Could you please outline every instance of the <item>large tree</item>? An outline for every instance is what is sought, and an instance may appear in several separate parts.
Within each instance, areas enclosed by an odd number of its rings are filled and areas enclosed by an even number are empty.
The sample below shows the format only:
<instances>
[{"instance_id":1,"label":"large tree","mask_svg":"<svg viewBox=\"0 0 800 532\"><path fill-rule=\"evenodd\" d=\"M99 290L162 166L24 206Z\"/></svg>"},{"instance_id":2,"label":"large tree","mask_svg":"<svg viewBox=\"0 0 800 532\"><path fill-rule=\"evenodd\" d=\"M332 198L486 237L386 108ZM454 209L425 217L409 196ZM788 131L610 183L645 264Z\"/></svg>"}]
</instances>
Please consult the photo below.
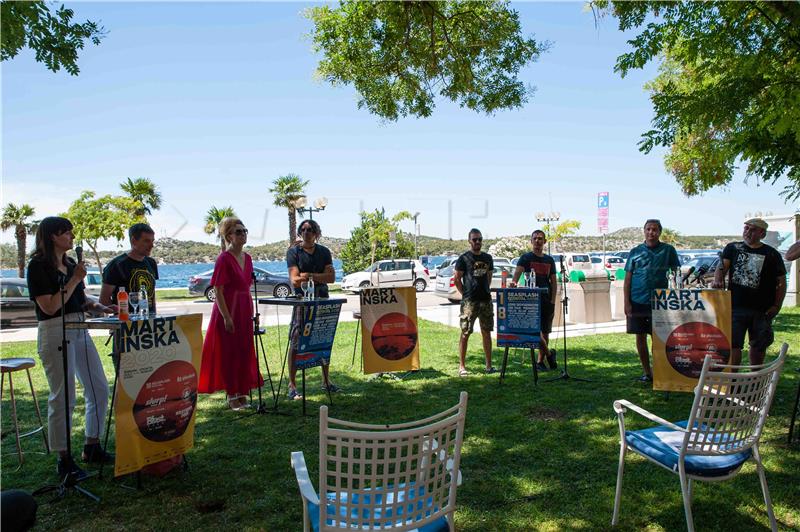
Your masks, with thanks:
<instances>
[{"instance_id":1,"label":"large tree","mask_svg":"<svg viewBox=\"0 0 800 532\"><path fill-rule=\"evenodd\" d=\"M32 234L36 231L37 223L30 219L35 213L35 208L27 204L17 205L9 202L3 209L0 221L0 229L5 231L13 227L17 248L17 262L18 274L20 278L24 278L24 274L26 261L26 243L28 234Z\"/></svg>"},{"instance_id":2,"label":"large tree","mask_svg":"<svg viewBox=\"0 0 800 532\"><path fill-rule=\"evenodd\" d=\"M0 39L2 43L0 50L0 59L3 61L14 58L23 48L29 48L35 52L36 61L44 63L49 70L56 72L63 68L72 75L76 75L80 72L77 65L78 51L82 49L88 39L97 46L105 35L105 30L95 22L88 20L82 23L71 22L75 12L62 5L58 8L52 7L43 1L17 1L3 0L1 5L0 28Z\"/></svg>"},{"instance_id":3,"label":"large tree","mask_svg":"<svg viewBox=\"0 0 800 532\"><path fill-rule=\"evenodd\" d=\"M297 174L292 173L279 177L273 181L273 186L268 191L273 194L275 206L286 208L288 212L289 234L288 242L291 247L297 236L296 231L296 211L295 202L300 198L305 195L304 191L309 182L308 180L302 180Z\"/></svg>"},{"instance_id":4,"label":"large tree","mask_svg":"<svg viewBox=\"0 0 800 532\"><path fill-rule=\"evenodd\" d=\"M157 187L150 179L141 177L133 179L129 178L124 182L120 184L121 189L132 199L141 205L137 208L134 214L142 218L153 213L151 211L160 209L162 202L162 197Z\"/></svg>"},{"instance_id":5,"label":"large tree","mask_svg":"<svg viewBox=\"0 0 800 532\"><path fill-rule=\"evenodd\" d=\"M205 233L210 235L215 233L218 229L219 225L224 218L229 217L235 217L236 215L232 206L230 206L219 208L213 205L207 212L204 220L205 224L204 229ZM221 251L225 251L226 247L226 243L224 237L220 236L220 241Z\"/></svg>"},{"instance_id":6,"label":"large tree","mask_svg":"<svg viewBox=\"0 0 800 532\"><path fill-rule=\"evenodd\" d=\"M413 257L414 253L413 241L405 234L399 231L399 221L413 218L409 211L401 211L389 219L386 215L384 209L376 210L372 212L360 212L361 220L360 225L351 231L351 236L340 252L344 273L350 273L363 270L375 261L395 257ZM390 234L393 230L396 235L396 246L394 250L390 247Z\"/></svg>"},{"instance_id":7,"label":"large tree","mask_svg":"<svg viewBox=\"0 0 800 532\"><path fill-rule=\"evenodd\" d=\"M427 117L432 113L437 95L476 111L491 114L498 110L522 107L535 89L517 78L521 69L538 58L547 45L523 36L517 12L502 0L470 2L456 0L436 1L411 0L402 2L350 0L342 0L337 8L325 5L309 9L306 13L315 25L312 35L314 50L323 54L318 66L318 75L333 85L353 85L359 95L358 106L386 120L396 120L401 116Z\"/></svg>"},{"instance_id":8,"label":"large tree","mask_svg":"<svg viewBox=\"0 0 800 532\"><path fill-rule=\"evenodd\" d=\"M800 43L800 3L795 1L705 2L620 2L594 1L601 13L610 11L618 18L620 30L642 29L639 35L628 41L633 49L619 57L615 68L622 76L655 60L660 61L659 75L648 85L654 109L653 128L643 134L640 150L647 153L660 146L669 147L664 161L686 195L696 195L715 187L729 184L738 165L744 164L747 176L771 184L785 176L789 182L781 194L789 201L800 197Z\"/></svg>"},{"instance_id":9,"label":"large tree","mask_svg":"<svg viewBox=\"0 0 800 532\"><path fill-rule=\"evenodd\" d=\"M126 197L107 195L97 198L93 191L83 191L78 199L71 204L68 210L63 216L67 217L73 224L73 231L76 241L85 243L94 255L98 268L102 270L102 265L98 251L98 245L101 240L114 239L121 242L126 238L128 228L135 223L139 222L143 219L135 215L136 208L139 204L135 201Z\"/></svg>"}]
</instances>

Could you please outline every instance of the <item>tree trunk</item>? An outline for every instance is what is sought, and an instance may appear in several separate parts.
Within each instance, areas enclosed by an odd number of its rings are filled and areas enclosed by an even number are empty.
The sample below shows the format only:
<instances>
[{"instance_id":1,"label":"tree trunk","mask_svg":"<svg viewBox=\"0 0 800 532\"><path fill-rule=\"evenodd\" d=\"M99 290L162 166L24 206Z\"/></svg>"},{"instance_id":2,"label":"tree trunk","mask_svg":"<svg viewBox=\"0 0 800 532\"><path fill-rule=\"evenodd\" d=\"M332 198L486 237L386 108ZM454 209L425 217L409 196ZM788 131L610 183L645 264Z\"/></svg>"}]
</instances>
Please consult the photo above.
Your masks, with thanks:
<instances>
[{"instance_id":1,"label":"tree trunk","mask_svg":"<svg viewBox=\"0 0 800 532\"><path fill-rule=\"evenodd\" d=\"M27 232L25 226L19 223L16 227L15 233L17 244L17 258L18 274L19 278L25 278L25 263L26 241Z\"/></svg>"},{"instance_id":2,"label":"tree trunk","mask_svg":"<svg viewBox=\"0 0 800 532\"><path fill-rule=\"evenodd\" d=\"M292 206L288 207L289 231L289 248L293 245L297 236L296 219L296 211Z\"/></svg>"},{"instance_id":3,"label":"tree trunk","mask_svg":"<svg viewBox=\"0 0 800 532\"><path fill-rule=\"evenodd\" d=\"M89 247L93 255L98 266L99 271L102 272L102 264L99 255L99 253L96 247L96 243L94 246L90 241L86 241L87 246Z\"/></svg>"}]
</instances>

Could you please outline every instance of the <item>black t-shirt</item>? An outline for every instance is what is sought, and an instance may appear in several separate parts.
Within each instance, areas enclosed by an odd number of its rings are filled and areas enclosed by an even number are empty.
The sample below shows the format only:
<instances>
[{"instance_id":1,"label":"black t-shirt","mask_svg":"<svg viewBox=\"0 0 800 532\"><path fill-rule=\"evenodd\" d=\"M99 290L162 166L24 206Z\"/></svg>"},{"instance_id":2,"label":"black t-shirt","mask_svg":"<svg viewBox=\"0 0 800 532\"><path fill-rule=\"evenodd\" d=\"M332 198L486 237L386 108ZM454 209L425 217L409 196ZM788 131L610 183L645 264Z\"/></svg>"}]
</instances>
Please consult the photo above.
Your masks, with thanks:
<instances>
[{"instance_id":1,"label":"black t-shirt","mask_svg":"<svg viewBox=\"0 0 800 532\"><path fill-rule=\"evenodd\" d=\"M722 254L722 259L728 259L731 263L728 280L730 289L732 293L732 308L746 308L764 311L775 304L777 279L786 275L786 269L780 253L769 245L764 244L757 248L751 248L743 242L732 242L725 247Z\"/></svg>"},{"instance_id":2,"label":"black t-shirt","mask_svg":"<svg viewBox=\"0 0 800 532\"><path fill-rule=\"evenodd\" d=\"M332 256L330 250L324 246L316 243L313 253L308 253L299 245L291 247L287 252L287 268L298 267L300 273L305 273L320 274L324 273L327 265L332 265ZM325 298L329 297L328 288L328 284L315 282L315 297L320 298ZM295 294L302 295L302 289L296 286L295 290Z\"/></svg>"},{"instance_id":3,"label":"black t-shirt","mask_svg":"<svg viewBox=\"0 0 800 532\"><path fill-rule=\"evenodd\" d=\"M550 277L556 274L556 268L554 260L551 256L547 255L539 256L532 252L528 252L521 256L517 264L518 267L522 267L526 273L533 271L535 275L535 287L548 289L547 293L542 294L542 304L551 304L551 295L549 291L551 287L550 282Z\"/></svg>"},{"instance_id":4,"label":"black t-shirt","mask_svg":"<svg viewBox=\"0 0 800 532\"><path fill-rule=\"evenodd\" d=\"M491 300L491 294L490 290L494 267L493 266L493 257L487 253L482 252L478 255L473 254L471 250L462 254L457 260L454 269L463 273L462 279L463 291L463 299L476 301L481 300Z\"/></svg>"},{"instance_id":5,"label":"black t-shirt","mask_svg":"<svg viewBox=\"0 0 800 532\"><path fill-rule=\"evenodd\" d=\"M116 304L118 288L124 286L128 293L139 292L144 285L148 296L149 313L156 313L155 282L158 278L157 262L149 257L145 257L143 261L134 260L126 253L115 258L107 264L103 271L103 283L118 287L112 293L112 301Z\"/></svg>"},{"instance_id":6,"label":"black t-shirt","mask_svg":"<svg viewBox=\"0 0 800 532\"><path fill-rule=\"evenodd\" d=\"M58 294L61 286L60 279L66 284L72 276L76 265L71 259L67 259L67 274L65 275L52 265L43 259L34 258L28 263L27 278L30 299L34 301L37 296ZM66 313L81 312L85 302L84 283L80 282L77 286L65 304ZM35 309L38 322L62 316L60 308L54 315L45 314L37 303Z\"/></svg>"}]
</instances>

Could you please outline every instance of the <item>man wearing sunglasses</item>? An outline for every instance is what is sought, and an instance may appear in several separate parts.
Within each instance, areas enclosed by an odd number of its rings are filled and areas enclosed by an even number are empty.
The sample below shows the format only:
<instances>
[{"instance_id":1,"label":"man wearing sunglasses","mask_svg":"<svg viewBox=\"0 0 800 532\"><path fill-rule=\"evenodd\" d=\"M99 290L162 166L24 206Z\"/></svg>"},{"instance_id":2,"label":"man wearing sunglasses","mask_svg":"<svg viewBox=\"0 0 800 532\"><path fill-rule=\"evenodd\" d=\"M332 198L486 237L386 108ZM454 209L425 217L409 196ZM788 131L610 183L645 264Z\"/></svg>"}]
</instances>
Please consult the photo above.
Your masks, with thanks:
<instances>
[{"instance_id":1,"label":"man wearing sunglasses","mask_svg":"<svg viewBox=\"0 0 800 532\"><path fill-rule=\"evenodd\" d=\"M492 255L481 251L483 239L481 232L473 227L468 234L470 250L464 253L457 259L454 269L454 283L456 288L462 295L460 311L460 318L461 334L459 344L459 376L469 375L465 365L466 351L469 337L472 333L475 321L479 320L486 365L486 373L495 373L495 368L491 365L492 347L491 332L493 328L494 316L490 288L494 268Z\"/></svg>"},{"instance_id":2,"label":"man wearing sunglasses","mask_svg":"<svg viewBox=\"0 0 800 532\"><path fill-rule=\"evenodd\" d=\"M136 223L128 230L131 248L128 252L116 257L106 265L102 273L103 282L100 297L101 304L105 305L116 304L117 292L119 287L124 287L128 293L137 293L144 287L148 296L149 314L156 314L155 281L159 278L157 264L155 260L150 257L154 245L155 235L154 230L146 223Z\"/></svg>"},{"instance_id":3,"label":"man wearing sunglasses","mask_svg":"<svg viewBox=\"0 0 800 532\"><path fill-rule=\"evenodd\" d=\"M310 219L301 221L298 230L298 236L301 240L297 245L293 245L287 252L287 265L290 279L295 289L296 294L303 296L302 285L310 280L314 283L315 298L329 298L328 283L335 282L335 272L332 262L332 256L330 250L317 242L321 235L321 229L318 223ZM289 398L295 400L303 398L296 388L296 366L292 355L289 361ZM328 392L339 392L339 387L329 381L328 366L322 365L324 383L322 389ZM290 339L296 348L299 332L295 325L300 323L300 307L297 307L295 315L292 322L295 326L290 333ZM297 349L293 348L292 353Z\"/></svg>"}]
</instances>

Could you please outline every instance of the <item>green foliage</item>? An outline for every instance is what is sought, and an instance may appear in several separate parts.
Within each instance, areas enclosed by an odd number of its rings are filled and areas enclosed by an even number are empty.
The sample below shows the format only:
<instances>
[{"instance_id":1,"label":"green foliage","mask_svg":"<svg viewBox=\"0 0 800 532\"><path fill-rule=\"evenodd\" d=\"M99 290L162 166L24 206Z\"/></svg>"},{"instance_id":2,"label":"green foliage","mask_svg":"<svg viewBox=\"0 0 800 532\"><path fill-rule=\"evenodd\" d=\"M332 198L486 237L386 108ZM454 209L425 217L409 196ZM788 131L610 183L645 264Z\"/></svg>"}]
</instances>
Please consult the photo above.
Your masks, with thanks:
<instances>
[{"instance_id":1,"label":"green foliage","mask_svg":"<svg viewBox=\"0 0 800 532\"><path fill-rule=\"evenodd\" d=\"M384 208L373 212L360 212L361 220L360 225L351 231L351 237L343 247L339 258L342 260L342 266L345 274L363 270L375 261L397 257L415 258L413 240L397 229L400 221L413 218L408 211L401 211L390 219L386 217ZM396 247L394 253L389 245L390 239L388 234L392 231L396 232Z\"/></svg>"},{"instance_id":2,"label":"green foliage","mask_svg":"<svg viewBox=\"0 0 800 532\"><path fill-rule=\"evenodd\" d=\"M564 238L577 232L581 226L581 222L574 220L565 220L552 227L549 223L542 227L548 241L549 241L559 249L563 250L562 242Z\"/></svg>"},{"instance_id":3,"label":"green foliage","mask_svg":"<svg viewBox=\"0 0 800 532\"><path fill-rule=\"evenodd\" d=\"M9 202L3 209L0 221L0 229L5 231L13 227L17 246L16 255L17 258L16 263L19 277L23 279L26 262L26 249L27 235L35 233L38 224L30 219L35 213L35 208L27 204L17 205Z\"/></svg>"},{"instance_id":4,"label":"green foliage","mask_svg":"<svg viewBox=\"0 0 800 532\"><path fill-rule=\"evenodd\" d=\"M653 128L643 134L640 150L647 153L660 146L670 147L664 161L686 195L692 196L730 183L739 162L746 163L746 177L773 184L785 175L789 182L781 194L789 201L800 198L800 19L800 2L660 2L598 2L593 5L612 12L618 18L620 30L641 29L641 33L629 42L633 50L618 57L616 71L623 76L657 58L661 61L659 75L648 85L654 109Z\"/></svg>"},{"instance_id":5,"label":"green foliage","mask_svg":"<svg viewBox=\"0 0 800 532\"><path fill-rule=\"evenodd\" d=\"M231 205L230 206L219 208L213 206L208 210L204 219L205 224L204 227L204 233L211 235L218 231L219 225L224 218L229 217L235 217L236 215ZM225 239L220 235L220 247L223 252L225 249Z\"/></svg>"},{"instance_id":6,"label":"green foliage","mask_svg":"<svg viewBox=\"0 0 800 532\"><path fill-rule=\"evenodd\" d=\"M98 268L102 270L102 263L97 248L99 241L113 238L118 241L122 241L127 238L127 231L130 226L143 220L134 213L140 204L131 198L108 195L96 198L93 191L83 191L78 199L74 201L63 215L71 221L76 242L82 242L87 245L94 255Z\"/></svg>"},{"instance_id":7,"label":"green foliage","mask_svg":"<svg viewBox=\"0 0 800 532\"><path fill-rule=\"evenodd\" d=\"M309 184L309 180L303 180L296 174L291 173L277 178L273 181L273 186L268 191L273 194L275 206L287 208L288 214L288 225L289 234L288 245L292 245L297 237L296 228L296 211L295 202L305 195L305 187Z\"/></svg>"},{"instance_id":8,"label":"green foliage","mask_svg":"<svg viewBox=\"0 0 800 532\"><path fill-rule=\"evenodd\" d=\"M152 214L152 210L159 210L163 201L156 185L150 179L141 177L133 179L129 178L124 182L120 184L121 189L132 199L141 204L136 210L134 214L139 217L143 218L147 215Z\"/></svg>"},{"instance_id":9,"label":"green foliage","mask_svg":"<svg viewBox=\"0 0 800 532\"><path fill-rule=\"evenodd\" d=\"M2 45L0 53L0 60L4 61L13 58L25 47L32 49L36 56L36 61L44 63L49 70L56 72L63 68L72 75L76 75L80 72L77 65L78 51L83 49L86 39L97 45L105 35L105 30L95 22L73 23L71 20L74 15L73 11L63 6L53 10L43 1L20 1L2 0L0 26Z\"/></svg>"},{"instance_id":10,"label":"green foliage","mask_svg":"<svg viewBox=\"0 0 800 532\"><path fill-rule=\"evenodd\" d=\"M315 50L323 55L318 66L318 76L335 86L352 84L359 94L358 106L386 120L396 120L401 116L427 117L431 115L438 95L478 112L492 114L498 110L520 108L535 90L518 79L519 70L536 59L548 45L522 36L518 15L505 1L465 2L453 0L395 2L344 0L336 7L325 5L309 9L306 14L316 26L311 36Z\"/></svg>"}]
</instances>

